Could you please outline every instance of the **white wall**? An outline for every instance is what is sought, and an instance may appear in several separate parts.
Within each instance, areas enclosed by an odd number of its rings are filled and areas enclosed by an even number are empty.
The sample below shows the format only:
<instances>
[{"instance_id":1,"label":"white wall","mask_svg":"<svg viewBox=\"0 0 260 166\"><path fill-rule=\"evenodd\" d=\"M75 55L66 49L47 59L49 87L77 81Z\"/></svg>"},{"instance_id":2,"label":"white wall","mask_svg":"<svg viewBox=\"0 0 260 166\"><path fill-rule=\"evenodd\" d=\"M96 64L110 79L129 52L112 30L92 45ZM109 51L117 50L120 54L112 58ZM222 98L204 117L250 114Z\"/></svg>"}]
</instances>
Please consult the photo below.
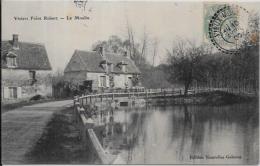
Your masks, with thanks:
<instances>
[{"instance_id":1,"label":"white wall","mask_svg":"<svg viewBox=\"0 0 260 166\"><path fill-rule=\"evenodd\" d=\"M97 90L100 86L101 88L100 82L100 78L101 76L105 76L106 78L106 88L109 88L109 79L108 75L107 75L104 73L92 73L90 72L86 74L87 78L86 76L87 80L93 80L93 85L92 83L93 90Z\"/></svg>"},{"instance_id":2,"label":"white wall","mask_svg":"<svg viewBox=\"0 0 260 166\"><path fill-rule=\"evenodd\" d=\"M128 77L132 77L132 74L117 74L114 76L115 88L125 88L125 84L128 83L128 88L131 88L132 87L132 83L130 81L129 83Z\"/></svg>"},{"instance_id":3,"label":"white wall","mask_svg":"<svg viewBox=\"0 0 260 166\"><path fill-rule=\"evenodd\" d=\"M36 70L36 77L37 83L36 81L34 85L31 85L30 75L29 74L29 70L13 69L2 69L2 88L2 94L1 94L4 99L8 99L10 98L9 93L9 87L17 87L17 97L20 98L29 98L37 94L39 94L45 96L51 96L52 94L51 74L51 70Z\"/></svg>"},{"instance_id":4,"label":"white wall","mask_svg":"<svg viewBox=\"0 0 260 166\"><path fill-rule=\"evenodd\" d=\"M83 84L83 81L86 80L93 80L93 82L92 86L93 90L96 90L100 88L100 77L102 76L106 76L106 88L109 88L109 77L107 74L103 73L89 72L83 71L80 71L76 72L67 72L64 74L66 80L72 83ZM132 79L133 75L131 74L113 74L114 78L114 82L115 86L114 88L125 88L125 83L128 83L128 88L131 88L132 86L132 82L129 82L129 79L127 78L131 77Z\"/></svg>"}]
</instances>

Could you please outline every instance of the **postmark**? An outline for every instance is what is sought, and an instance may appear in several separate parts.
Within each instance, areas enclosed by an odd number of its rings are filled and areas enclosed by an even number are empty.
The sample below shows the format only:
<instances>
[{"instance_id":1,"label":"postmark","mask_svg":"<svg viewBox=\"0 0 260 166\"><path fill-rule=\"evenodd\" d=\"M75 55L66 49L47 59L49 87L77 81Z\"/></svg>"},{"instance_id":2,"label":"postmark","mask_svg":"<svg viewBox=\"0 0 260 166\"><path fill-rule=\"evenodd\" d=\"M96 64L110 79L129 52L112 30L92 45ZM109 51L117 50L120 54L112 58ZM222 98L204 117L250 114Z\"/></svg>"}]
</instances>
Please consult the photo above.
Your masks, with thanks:
<instances>
[{"instance_id":1,"label":"postmark","mask_svg":"<svg viewBox=\"0 0 260 166\"><path fill-rule=\"evenodd\" d=\"M213 45L219 50L225 53L230 54L234 54L239 53L241 49L245 46L248 34L250 33L248 30L248 20L249 12L245 9L244 8L237 5L230 5L224 4L226 5L223 5L213 13L213 16L211 16L208 25L208 38Z\"/></svg>"}]
</instances>

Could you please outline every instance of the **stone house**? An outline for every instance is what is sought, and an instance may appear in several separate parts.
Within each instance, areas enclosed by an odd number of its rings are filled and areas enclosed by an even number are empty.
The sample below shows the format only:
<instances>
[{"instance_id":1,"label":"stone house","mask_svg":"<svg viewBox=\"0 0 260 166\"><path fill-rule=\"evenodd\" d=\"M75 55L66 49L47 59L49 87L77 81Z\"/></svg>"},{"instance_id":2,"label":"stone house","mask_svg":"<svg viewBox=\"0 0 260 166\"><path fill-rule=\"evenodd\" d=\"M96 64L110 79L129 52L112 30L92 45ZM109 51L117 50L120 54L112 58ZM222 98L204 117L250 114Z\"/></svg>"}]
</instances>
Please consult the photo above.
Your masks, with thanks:
<instances>
[{"instance_id":1,"label":"stone house","mask_svg":"<svg viewBox=\"0 0 260 166\"><path fill-rule=\"evenodd\" d=\"M126 51L123 55L112 53L104 52L102 47L98 47L100 48L96 51L87 51L75 50L75 51L70 60L64 71L65 80L78 85L90 91L95 91L107 89L123 89L135 87L136 83L134 80L138 79L140 72L134 62L130 58Z\"/></svg>"},{"instance_id":2,"label":"stone house","mask_svg":"<svg viewBox=\"0 0 260 166\"><path fill-rule=\"evenodd\" d=\"M1 41L1 65L2 77L1 92L2 101L6 101L24 99L28 99L35 95L52 96L51 73L51 66L47 54L46 50L44 45L18 41L18 35L14 34L12 40L8 41Z\"/></svg>"}]
</instances>

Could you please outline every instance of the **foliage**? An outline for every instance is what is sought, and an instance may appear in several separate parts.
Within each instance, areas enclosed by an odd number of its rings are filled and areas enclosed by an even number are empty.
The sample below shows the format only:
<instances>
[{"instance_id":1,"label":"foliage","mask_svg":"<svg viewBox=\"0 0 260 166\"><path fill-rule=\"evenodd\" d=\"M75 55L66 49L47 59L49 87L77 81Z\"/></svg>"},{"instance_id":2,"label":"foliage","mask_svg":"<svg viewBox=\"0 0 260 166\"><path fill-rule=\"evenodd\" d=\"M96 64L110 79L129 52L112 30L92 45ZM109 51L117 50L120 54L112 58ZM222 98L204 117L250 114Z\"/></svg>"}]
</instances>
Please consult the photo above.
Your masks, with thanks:
<instances>
[{"instance_id":1,"label":"foliage","mask_svg":"<svg viewBox=\"0 0 260 166\"><path fill-rule=\"evenodd\" d=\"M167 71L170 73L169 79L172 83L179 82L183 84L185 88L185 92L190 86L202 87L225 88L229 88L244 91L258 92L258 85L259 81L258 78L259 50L258 46L249 45L240 50L240 54L225 54L220 52L214 53L200 47L193 48L181 47L174 48L175 51L169 52L169 62Z\"/></svg>"},{"instance_id":2,"label":"foliage","mask_svg":"<svg viewBox=\"0 0 260 166\"><path fill-rule=\"evenodd\" d=\"M53 97L58 98L64 98L71 97L78 94L78 90L77 85L73 84L73 82L71 81L66 81L62 72L61 71L57 71L52 77L53 96Z\"/></svg>"},{"instance_id":3,"label":"foliage","mask_svg":"<svg viewBox=\"0 0 260 166\"><path fill-rule=\"evenodd\" d=\"M137 86L139 83L139 77L136 73L134 76L133 74L132 80L133 86Z\"/></svg>"},{"instance_id":4,"label":"foliage","mask_svg":"<svg viewBox=\"0 0 260 166\"><path fill-rule=\"evenodd\" d=\"M180 40L172 50L168 52L169 65L168 67L169 77L169 81L173 83L175 83L175 82L184 84L185 93L183 94L187 95L187 92L189 88L192 84L195 79L198 82L202 82L205 80L204 69L205 71L205 66L202 62L203 58L209 51L206 47L199 46L199 47L192 43L188 41Z\"/></svg>"},{"instance_id":5,"label":"foliage","mask_svg":"<svg viewBox=\"0 0 260 166\"><path fill-rule=\"evenodd\" d=\"M111 35L107 41L99 41L93 44L92 47L93 50L97 50L98 47L102 46L104 50L104 51L108 52L117 53L123 53L123 51L125 51L129 45L130 44L126 41L123 42L122 39L115 35Z\"/></svg>"}]
</instances>

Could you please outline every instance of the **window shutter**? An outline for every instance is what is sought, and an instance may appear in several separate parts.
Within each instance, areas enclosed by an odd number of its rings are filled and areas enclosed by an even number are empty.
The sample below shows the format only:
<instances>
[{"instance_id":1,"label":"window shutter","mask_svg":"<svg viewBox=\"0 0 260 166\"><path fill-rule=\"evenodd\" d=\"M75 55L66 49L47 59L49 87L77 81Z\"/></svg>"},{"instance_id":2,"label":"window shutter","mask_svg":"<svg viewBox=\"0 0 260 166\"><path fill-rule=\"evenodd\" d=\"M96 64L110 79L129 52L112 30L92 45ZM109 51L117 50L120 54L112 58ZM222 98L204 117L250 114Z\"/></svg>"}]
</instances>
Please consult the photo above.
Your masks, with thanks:
<instances>
[{"instance_id":1,"label":"window shutter","mask_svg":"<svg viewBox=\"0 0 260 166\"><path fill-rule=\"evenodd\" d=\"M21 98L22 96L22 88L21 87L17 87L17 98Z\"/></svg>"},{"instance_id":2,"label":"window shutter","mask_svg":"<svg viewBox=\"0 0 260 166\"><path fill-rule=\"evenodd\" d=\"M98 78L98 87L101 87L101 80L99 75Z\"/></svg>"},{"instance_id":3,"label":"window shutter","mask_svg":"<svg viewBox=\"0 0 260 166\"><path fill-rule=\"evenodd\" d=\"M109 76L106 76L106 87L109 87Z\"/></svg>"},{"instance_id":4,"label":"window shutter","mask_svg":"<svg viewBox=\"0 0 260 166\"><path fill-rule=\"evenodd\" d=\"M4 90L3 94L4 93L3 97L5 98L9 98L9 88L8 87L4 87L3 92Z\"/></svg>"}]
</instances>

